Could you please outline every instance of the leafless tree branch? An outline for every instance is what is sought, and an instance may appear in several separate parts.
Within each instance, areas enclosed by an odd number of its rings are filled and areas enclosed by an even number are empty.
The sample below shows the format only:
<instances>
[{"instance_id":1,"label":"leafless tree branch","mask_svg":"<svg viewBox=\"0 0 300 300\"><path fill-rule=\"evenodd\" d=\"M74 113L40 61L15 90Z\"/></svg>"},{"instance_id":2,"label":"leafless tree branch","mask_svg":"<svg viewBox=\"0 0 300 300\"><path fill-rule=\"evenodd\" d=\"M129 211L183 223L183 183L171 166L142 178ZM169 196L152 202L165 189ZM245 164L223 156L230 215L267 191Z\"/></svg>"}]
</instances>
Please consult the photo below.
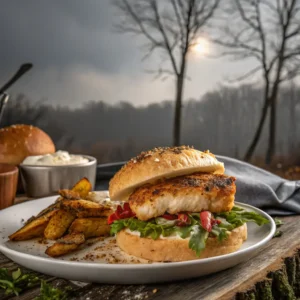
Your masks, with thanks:
<instances>
[{"instance_id":1,"label":"leafless tree branch","mask_svg":"<svg viewBox=\"0 0 300 300\"><path fill-rule=\"evenodd\" d=\"M167 1L149 0L113 0L121 15L118 25L120 31L142 36L147 40L147 52L143 59L148 58L155 50L159 50L166 55L173 71L163 68L158 68L157 74L158 78L167 78L163 75L175 75L176 81L176 99L174 125L174 144L179 145L181 111L184 81L187 77L186 74L188 55L192 45L197 41L199 32L208 22L213 16L221 0L171 0Z\"/></svg>"},{"instance_id":2,"label":"leafless tree branch","mask_svg":"<svg viewBox=\"0 0 300 300\"><path fill-rule=\"evenodd\" d=\"M177 27L179 31L181 42L181 44L183 44L184 30L184 20L182 18L182 14L180 14L178 4L179 6L178 1L174 0L171 0L171 2L174 12L177 22Z\"/></svg>"},{"instance_id":3,"label":"leafless tree branch","mask_svg":"<svg viewBox=\"0 0 300 300\"><path fill-rule=\"evenodd\" d=\"M249 78L255 74L259 71L262 70L261 66L258 66L254 68L248 72L242 75L241 76L234 79L228 80L228 82L233 83L234 83L238 82L243 81Z\"/></svg>"},{"instance_id":4,"label":"leafless tree branch","mask_svg":"<svg viewBox=\"0 0 300 300\"><path fill-rule=\"evenodd\" d=\"M275 145L276 115L276 101L280 86L283 81L290 80L300 75L300 66L297 62L300 57L300 0L233 0L227 3L224 13L231 17L234 13L233 21L229 27L223 26L220 31L219 37L212 39L219 45L226 49L221 51L221 55L231 57L235 59L255 58L259 65L241 76L242 80L248 78L255 73L262 69L264 84L264 104L260 121L253 140L247 152L246 159L251 158L260 137L269 107L271 111L270 124L270 136L267 157L269 158L273 156Z\"/></svg>"},{"instance_id":5,"label":"leafless tree branch","mask_svg":"<svg viewBox=\"0 0 300 300\"><path fill-rule=\"evenodd\" d=\"M170 42L166 33L163 23L161 22L161 18L158 10L158 6L156 0L149 0L150 2L150 4L154 12L155 16L155 20L159 30L162 36L164 41L164 45L170 57L170 58L175 74L179 74L178 68L176 64L176 62L173 51L172 51Z\"/></svg>"},{"instance_id":6,"label":"leafless tree branch","mask_svg":"<svg viewBox=\"0 0 300 300\"><path fill-rule=\"evenodd\" d=\"M126 13L131 17L133 21L135 26L133 27L126 27L126 23L119 26L121 28L125 31L133 32L137 33L142 34L151 42L155 45L157 46L161 46L161 43L157 40L155 38L150 32L144 25L145 19L144 20L139 17L127 0L123 0L122 2L116 2L116 4L119 8L121 10Z\"/></svg>"}]
</instances>

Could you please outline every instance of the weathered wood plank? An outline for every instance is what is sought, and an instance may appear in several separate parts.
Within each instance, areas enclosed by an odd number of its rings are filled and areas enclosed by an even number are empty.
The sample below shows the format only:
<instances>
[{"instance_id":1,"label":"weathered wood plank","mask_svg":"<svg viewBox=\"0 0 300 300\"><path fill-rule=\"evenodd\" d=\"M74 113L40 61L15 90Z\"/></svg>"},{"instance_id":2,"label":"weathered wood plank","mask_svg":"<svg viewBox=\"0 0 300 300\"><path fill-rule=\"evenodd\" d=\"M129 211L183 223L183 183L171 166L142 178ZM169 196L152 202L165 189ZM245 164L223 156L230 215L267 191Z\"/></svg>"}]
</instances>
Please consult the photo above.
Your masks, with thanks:
<instances>
[{"instance_id":1,"label":"weathered wood plank","mask_svg":"<svg viewBox=\"0 0 300 300\"><path fill-rule=\"evenodd\" d=\"M96 299L123 300L127 300L136 299L134 300L143 299L150 299L157 291L156 285L129 285L125 286L119 285L107 285L91 284L76 292L76 296L72 299L77 299L84 300L88 298L91 300Z\"/></svg>"},{"instance_id":2,"label":"weathered wood plank","mask_svg":"<svg viewBox=\"0 0 300 300\"><path fill-rule=\"evenodd\" d=\"M0 267L1 269L2 265L10 261L9 259L0 252Z\"/></svg>"}]
</instances>

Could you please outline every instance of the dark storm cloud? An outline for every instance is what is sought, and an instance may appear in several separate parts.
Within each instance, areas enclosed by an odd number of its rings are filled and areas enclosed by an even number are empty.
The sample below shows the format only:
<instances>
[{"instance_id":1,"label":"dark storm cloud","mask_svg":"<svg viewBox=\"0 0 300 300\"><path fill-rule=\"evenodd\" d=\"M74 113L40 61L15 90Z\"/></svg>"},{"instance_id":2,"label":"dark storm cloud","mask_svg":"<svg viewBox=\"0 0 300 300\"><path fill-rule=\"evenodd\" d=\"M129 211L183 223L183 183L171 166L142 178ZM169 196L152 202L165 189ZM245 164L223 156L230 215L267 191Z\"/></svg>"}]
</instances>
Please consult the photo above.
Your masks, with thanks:
<instances>
[{"instance_id":1,"label":"dark storm cloud","mask_svg":"<svg viewBox=\"0 0 300 300\"><path fill-rule=\"evenodd\" d=\"M85 1L81 0L57 0L53 1L39 0L30 0L24 1L6 0L1 2L0 19L0 33L1 39L0 56L1 70L10 69L23 62L28 61L33 62L36 68L41 69L53 68L64 69L74 65L89 65L103 73L118 73L134 71L134 64L139 64L140 60L137 49L128 43L128 36L122 36L113 32L113 24L116 16L110 0Z\"/></svg>"},{"instance_id":2,"label":"dark storm cloud","mask_svg":"<svg viewBox=\"0 0 300 300\"><path fill-rule=\"evenodd\" d=\"M174 86L172 78L168 82L153 81L153 74L144 73L145 70L155 70L161 62L161 52L153 54L145 63L140 60L146 53L138 47L146 40L128 35L121 35L115 32L113 24L118 23L118 15L110 0L1 0L0 13L0 86L15 72L21 63L30 62L34 63L34 68L12 87L7 91L13 95L24 93L30 101L38 101L42 99L48 104L79 107L85 102L91 100L101 100L111 103L117 103L121 100L125 100L137 105L141 105L172 98L174 94ZM228 69L227 65L214 61L210 61L191 56L188 68L189 75L194 81L186 81L185 94L186 99L192 97L197 98L218 81ZM245 69L244 61L240 69ZM229 70L235 69L231 65ZM201 90L198 89L201 81Z\"/></svg>"}]
</instances>

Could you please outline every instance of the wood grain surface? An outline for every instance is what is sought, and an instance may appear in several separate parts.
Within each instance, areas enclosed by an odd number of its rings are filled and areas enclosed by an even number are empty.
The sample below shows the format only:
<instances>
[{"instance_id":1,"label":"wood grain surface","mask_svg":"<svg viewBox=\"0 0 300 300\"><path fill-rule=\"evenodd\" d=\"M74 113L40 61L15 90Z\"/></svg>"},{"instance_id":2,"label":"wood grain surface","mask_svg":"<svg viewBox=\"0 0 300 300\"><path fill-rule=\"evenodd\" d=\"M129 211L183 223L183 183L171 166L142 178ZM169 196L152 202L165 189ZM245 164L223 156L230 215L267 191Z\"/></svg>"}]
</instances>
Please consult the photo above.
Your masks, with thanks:
<instances>
[{"instance_id":1,"label":"wood grain surface","mask_svg":"<svg viewBox=\"0 0 300 300\"><path fill-rule=\"evenodd\" d=\"M249 260L230 269L211 275L195 279L176 282L160 284L142 285L122 285L90 284L73 282L63 279L54 278L46 275L38 274L43 278L50 282L53 286L58 287L70 286L75 292L69 299L114 299L118 300L161 299L187 300L200 299L206 300L223 299L248 299L240 296L241 292L250 291L259 282L265 280L268 273L282 268L283 262L283 258L293 256L296 249L300 247L300 216L283 217L284 225L280 228L283 233L281 237L274 238ZM5 295L0 289L0 299L14 299L25 300L34 299L39 293L39 285L23 292L18 298ZM0 267L14 270L20 266L10 260L0 253ZM21 269L26 270L22 266Z\"/></svg>"}]
</instances>

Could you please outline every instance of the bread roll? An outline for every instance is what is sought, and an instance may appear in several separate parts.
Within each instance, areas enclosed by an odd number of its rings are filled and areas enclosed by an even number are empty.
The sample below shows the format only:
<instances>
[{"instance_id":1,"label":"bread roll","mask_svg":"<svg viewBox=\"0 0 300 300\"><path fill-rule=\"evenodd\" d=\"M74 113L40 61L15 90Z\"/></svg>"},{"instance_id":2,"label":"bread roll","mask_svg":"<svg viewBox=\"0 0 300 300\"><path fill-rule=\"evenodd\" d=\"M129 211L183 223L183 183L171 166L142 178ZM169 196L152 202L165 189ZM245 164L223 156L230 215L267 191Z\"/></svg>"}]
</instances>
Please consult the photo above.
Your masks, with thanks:
<instances>
[{"instance_id":1,"label":"bread roll","mask_svg":"<svg viewBox=\"0 0 300 300\"><path fill-rule=\"evenodd\" d=\"M55 146L53 142L49 136L45 132L38 128L30 125L14 125L7 127L0 129L0 163L6 163L15 165L19 165L27 156L38 155L42 155L56 152L55 151Z\"/></svg>"}]
</instances>

